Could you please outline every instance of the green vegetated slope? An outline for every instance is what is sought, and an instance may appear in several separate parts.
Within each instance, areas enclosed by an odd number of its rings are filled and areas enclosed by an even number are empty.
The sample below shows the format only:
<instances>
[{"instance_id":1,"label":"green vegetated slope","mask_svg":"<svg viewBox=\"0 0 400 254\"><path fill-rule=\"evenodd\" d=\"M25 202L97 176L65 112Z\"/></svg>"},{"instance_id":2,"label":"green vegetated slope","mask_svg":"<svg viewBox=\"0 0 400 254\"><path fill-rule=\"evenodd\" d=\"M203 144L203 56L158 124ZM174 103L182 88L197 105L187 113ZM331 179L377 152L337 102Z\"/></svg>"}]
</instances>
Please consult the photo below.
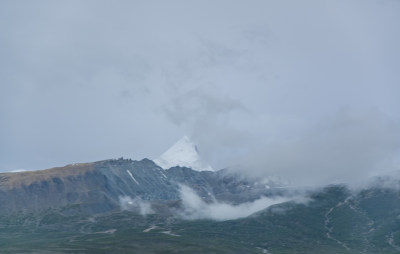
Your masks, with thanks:
<instances>
[{"instance_id":1,"label":"green vegetated slope","mask_svg":"<svg viewBox=\"0 0 400 254\"><path fill-rule=\"evenodd\" d=\"M352 195L342 186L333 186L312 194L309 202L301 204L287 203L271 207L249 217L235 220L217 222L209 220L184 221L168 213L159 213L142 216L134 212L116 211L100 215L87 216L80 212L79 205L66 207L62 209L50 209L35 214L22 212L0 218L0 253L271 253L275 254L282 253L385 253L389 254L400 253L400 200L398 191L383 189L371 189Z\"/></svg>"}]
</instances>

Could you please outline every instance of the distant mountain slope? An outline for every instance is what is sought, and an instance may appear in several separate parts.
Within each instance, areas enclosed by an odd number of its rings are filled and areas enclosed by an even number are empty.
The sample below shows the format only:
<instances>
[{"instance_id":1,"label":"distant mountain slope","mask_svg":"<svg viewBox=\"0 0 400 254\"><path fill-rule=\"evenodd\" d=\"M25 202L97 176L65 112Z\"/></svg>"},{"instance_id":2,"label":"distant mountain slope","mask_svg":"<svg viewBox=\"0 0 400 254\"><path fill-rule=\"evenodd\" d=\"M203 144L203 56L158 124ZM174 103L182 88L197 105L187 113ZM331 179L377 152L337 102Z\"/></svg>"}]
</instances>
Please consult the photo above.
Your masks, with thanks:
<instances>
[{"instance_id":1,"label":"distant mountain slope","mask_svg":"<svg viewBox=\"0 0 400 254\"><path fill-rule=\"evenodd\" d=\"M369 188L359 193L353 193L343 186L333 186L314 192L311 196L311 201L307 204L288 203L276 205L249 217L241 219L214 223L204 234L225 234L222 232L229 232L229 238L239 240L268 250L272 253L383 253L400 253L400 191L393 189ZM192 229L185 228L186 231L192 232ZM178 230L174 231L179 234Z\"/></svg>"},{"instance_id":2,"label":"distant mountain slope","mask_svg":"<svg viewBox=\"0 0 400 254\"><path fill-rule=\"evenodd\" d=\"M400 253L400 225L399 220L400 204L399 191L392 189L370 188L356 194L352 193L343 186L331 186L314 192L309 203L299 204L292 202L276 205L245 218L218 222L210 220L200 220L190 221L182 220L172 214L164 214L158 207L156 213L144 216L134 212L118 211L89 216L80 212L81 206L71 206L59 209L48 209L38 213L20 212L7 216L0 216L0 247L2 252L9 253L261 253L284 254L360 254L393 254Z\"/></svg>"},{"instance_id":3,"label":"distant mountain slope","mask_svg":"<svg viewBox=\"0 0 400 254\"><path fill-rule=\"evenodd\" d=\"M22 210L40 210L78 204L85 208L87 213L102 213L119 208L121 196L153 201L180 200L180 185L184 184L195 190L198 195L206 201L213 200L228 201L232 203L248 202L264 196L272 195L282 192L282 189L274 188L280 185L267 179L250 179L238 174L233 173L226 169L215 171L201 159L196 146L188 137L185 136L154 162L148 159L137 161L128 159L108 160L89 163L74 164L45 170L17 172L0 173L0 214L9 213Z\"/></svg>"},{"instance_id":4,"label":"distant mountain slope","mask_svg":"<svg viewBox=\"0 0 400 254\"><path fill-rule=\"evenodd\" d=\"M210 253L335 254L377 254L400 254L400 196L398 176L378 178L374 184L356 192L350 190L344 185L333 185L323 188L297 192L270 179L249 178L226 169L216 171L200 170L179 166L163 169L151 160L145 159L138 161L120 158L89 163L74 164L45 170L8 173L0 173L0 253ZM248 209L250 204L264 196L277 197L301 192L303 200L286 202L280 201L269 207L263 206L255 213L219 221L197 218L216 218L205 216L196 216L196 211L208 207L218 207L220 213L228 214L238 207ZM185 217L185 200L182 194L190 194L192 189L197 196L188 202L199 202L200 206L189 207L195 214L191 217ZM125 211L121 203L121 198L136 205ZM140 202L145 203L150 213L142 212ZM208 214L217 210L205 209ZM191 188L181 188L182 184Z\"/></svg>"},{"instance_id":5,"label":"distant mountain slope","mask_svg":"<svg viewBox=\"0 0 400 254\"><path fill-rule=\"evenodd\" d=\"M173 186L159 167L149 160L136 161L119 159L121 160L108 160L91 163L71 165L64 167L38 171L0 174L0 213L26 209L40 210L49 207L59 207L72 204L80 204L84 205L89 213L94 213L105 212L118 207L119 197L124 195L137 196L147 199L178 199L178 192Z\"/></svg>"},{"instance_id":6,"label":"distant mountain slope","mask_svg":"<svg viewBox=\"0 0 400 254\"><path fill-rule=\"evenodd\" d=\"M264 183L253 182L224 170L215 172L207 171L198 172L188 168L174 167L164 171L152 161L147 159L136 161L128 159L119 159L72 165L45 170L0 174L0 214L21 210L41 210L51 207L60 207L75 204L83 205L88 213L100 213L109 211L119 207L119 200L121 196L139 197L145 200L180 200L179 184L185 184L194 189L204 199L216 198L220 200L227 200L233 202L241 202L258 198L262 195L269 195L274 193L274 189L266 189Z\"/></svg>"}]
</instances>

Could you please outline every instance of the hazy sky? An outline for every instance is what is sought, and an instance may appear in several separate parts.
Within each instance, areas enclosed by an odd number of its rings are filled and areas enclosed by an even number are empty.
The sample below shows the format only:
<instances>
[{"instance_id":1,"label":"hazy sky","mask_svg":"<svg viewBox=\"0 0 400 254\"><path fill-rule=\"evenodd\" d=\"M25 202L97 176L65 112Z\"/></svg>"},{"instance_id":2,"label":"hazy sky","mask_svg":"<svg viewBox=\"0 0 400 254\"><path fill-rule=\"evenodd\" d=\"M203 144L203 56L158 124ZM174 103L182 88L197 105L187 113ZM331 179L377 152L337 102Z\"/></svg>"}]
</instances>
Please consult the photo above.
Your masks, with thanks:
<instances>
[{"instance_id":1,"label":"hazy sky","mask_svg":"<svg viewBox=\"0 0 400 254\"><path fill-rule=\"evenodd\" d=\"M322 0L236 1L229 0L197 1L2 1L0 6L0 171L47 168L71 163L91 161L124 156L132 159L155 158L186 133L197 142L204 157L216 168L235 165L247 165L244 169L255 173L289 175L298 178L332 181L357 177L399 168L400 136L400 1L394 0Z\"/></svg>"}]
</instances>

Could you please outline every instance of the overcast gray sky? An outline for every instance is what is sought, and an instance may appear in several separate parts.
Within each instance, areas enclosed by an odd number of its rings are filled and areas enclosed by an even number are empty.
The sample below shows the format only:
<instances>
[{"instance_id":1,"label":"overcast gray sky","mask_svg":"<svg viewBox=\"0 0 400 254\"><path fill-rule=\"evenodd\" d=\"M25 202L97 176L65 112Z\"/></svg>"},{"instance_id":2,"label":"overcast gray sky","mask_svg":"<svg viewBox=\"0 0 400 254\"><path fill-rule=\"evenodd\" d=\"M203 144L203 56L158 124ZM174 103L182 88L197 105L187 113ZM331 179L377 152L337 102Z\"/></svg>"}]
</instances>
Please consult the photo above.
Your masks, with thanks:
<instances>
[{"instance_id":1,"label":"overcast gray sky","mask_svg":"<svg viewBox=\"0 0 400 254\"><path fill-rule=\"evenodd\" d=\"M155 158L186 133L197 142L204 157L216 168L244 164L250 173L275 174L328 181L357 177L399 168L400 64L400 0L322 0L236 1L229 0L197 1L3 1L0 6L0 171L22 169L40 169L72 163L98 160L123 156L134 159Z\"/></svg>"}]
</instances>

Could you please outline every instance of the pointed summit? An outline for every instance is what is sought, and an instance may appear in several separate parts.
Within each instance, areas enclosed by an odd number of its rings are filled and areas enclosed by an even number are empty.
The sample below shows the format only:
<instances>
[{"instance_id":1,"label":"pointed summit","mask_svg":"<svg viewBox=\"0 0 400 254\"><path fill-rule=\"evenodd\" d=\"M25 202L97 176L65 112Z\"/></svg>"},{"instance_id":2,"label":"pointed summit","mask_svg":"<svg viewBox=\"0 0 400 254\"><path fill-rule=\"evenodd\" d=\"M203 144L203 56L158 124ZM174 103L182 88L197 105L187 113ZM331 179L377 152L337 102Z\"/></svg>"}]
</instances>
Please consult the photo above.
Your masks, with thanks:
<instances>
[{"instance_id":1,"label":"pointed summit","mask_svg":"<svg viewBox=\"0 0 400 254\"><path fill-rule=\"evenodd\" d=\"M191 141L189 137L184 136L170 148L165 152L158 158L153 161L158 165L164 169L168 169L175 166L187 167L197 171L213 171L212 167L206 163L201 159L196 145Z\"/></svg>"}]
</instances>

